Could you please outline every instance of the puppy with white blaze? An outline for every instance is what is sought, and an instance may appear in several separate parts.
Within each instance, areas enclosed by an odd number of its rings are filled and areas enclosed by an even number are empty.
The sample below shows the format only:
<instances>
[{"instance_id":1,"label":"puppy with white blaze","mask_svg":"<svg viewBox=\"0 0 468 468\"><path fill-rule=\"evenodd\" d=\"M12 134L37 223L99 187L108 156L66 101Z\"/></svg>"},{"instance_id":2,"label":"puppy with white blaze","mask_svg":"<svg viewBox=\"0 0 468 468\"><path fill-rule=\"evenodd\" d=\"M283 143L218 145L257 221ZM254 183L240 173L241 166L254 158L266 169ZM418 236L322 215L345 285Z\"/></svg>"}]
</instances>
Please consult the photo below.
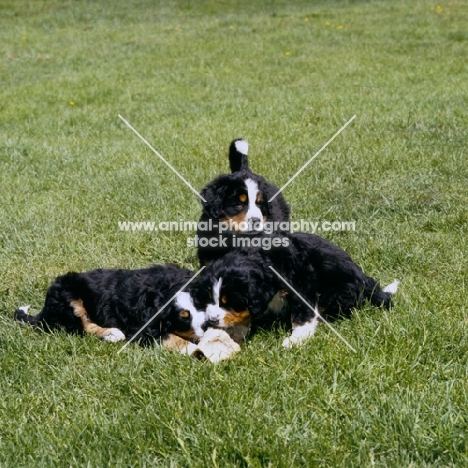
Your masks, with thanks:
<instances>
[{"instance_id":1,"label":"puppy with white blaze","mask_svg":"<svg viewBox=\"0 0 468 468\"><path fill-rule=\"evenodd\" d=\"M168 347L175 349L175 341L179 350L186 351L190 348L185 340L198 341L204 334L203 326L205 321L204 312L198 310L194 305L189 286L186 291L178 292L194 275L191 271L171 265L155 265L148 268L135 270L111 269L99 269L81 273L71 272L56 278L48 289L42 311L34 316L28 315L28 307L20 307L15 313L15 319L49 330L62 328L70 333L89 334L107 341L115 342L130 339L135 340L144 345L156 342L163 344L167 340L171 339ZM158 314L160 310L175 296L175 298ZM184 340L174 340L173 334ZM183 343L187 345L185 350Z\"/></svg>"},{"instance_id":2,"label":"puppy with white blaze","mask_svg":"<svg viewBox=\"0 0 468 468\"><path fill-rule=\"evenodd\" d=\"M367 302L378 307L390 308L393 294L397 291L398 281L382 289L378 282L364 273L342 249L315 235L300 233L289 234L275 235L289 239L289 246L285 248L284 243L267 251L262 249L241 249L233 250L211 264L202 274L199 282L193 293L196 306L206 311L206 319L211 326L223 328L238 342L242 341L252 327L269 328L274 321L282 321L292 328L291 335L284 340L283 347L300 344L315 333L315 329L321 318L329 320L350 315L353 309Z\"/></svg>"},{"instance_id":3,"label":"puppy with white blaze","mask_svg":"<svg viewBox=\"0 0 468 468\"><path fill-rule=\"evenodd\" d=\"M248 143L242 139L236 139L231 144L229 150L229 159L231 174L221 175L211 182L201 191L201 196L207 201L202 202L202 214L199 221L197 233L198 243L198 256L201 264L206 265L223 255L234 247L233 242L233 237L255 235L263 231L267 221L280 223L289 221L290 208L281 193L270 202L270 198L277 193L278 188L250 170L248 162Z\"/></svg>"}]
</instances>

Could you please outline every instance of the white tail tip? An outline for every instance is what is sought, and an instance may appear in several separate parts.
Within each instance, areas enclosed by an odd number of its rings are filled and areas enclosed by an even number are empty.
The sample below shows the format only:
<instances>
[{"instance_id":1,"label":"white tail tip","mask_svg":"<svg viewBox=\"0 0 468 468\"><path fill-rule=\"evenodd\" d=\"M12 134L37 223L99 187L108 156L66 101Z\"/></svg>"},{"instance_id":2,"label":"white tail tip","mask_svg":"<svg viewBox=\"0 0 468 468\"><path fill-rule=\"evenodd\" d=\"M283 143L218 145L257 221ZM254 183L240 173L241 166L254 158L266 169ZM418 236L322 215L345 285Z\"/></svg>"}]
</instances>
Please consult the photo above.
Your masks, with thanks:
<instances>
[{"instance_id":1,"label":"white tail tip","mask_svg":"<svg viewBox=\"0 0 468 468\"><path fill-rule=\"evenodd\" d=\"M248 142L244 140L237 140L239 141L235 141L235 145L237 152L247 156L248 154Z\"/></svg>"},{"instance_id":2,"label":"white tail tip","mask_svg":"<svg viewBox=\"0 0 468 468\"><path fill-rule=\"evenodd\" d=\"M387 285L383 290L383 291L392 295L396 293L398 289L400 282L399 280L394 280L391 284Z\"/></svg>"},{"instance_id":3,"label":"white tail tip","mask_svg":"<svg viewBox=\"0 0 468 468\"><path fill-rule=\"evenodd\" d=\"M18 308L20 310L27 314L29 314L29 311L30 305L26 305L28 306L22 306Z\"/></svg>"}]
</instances>

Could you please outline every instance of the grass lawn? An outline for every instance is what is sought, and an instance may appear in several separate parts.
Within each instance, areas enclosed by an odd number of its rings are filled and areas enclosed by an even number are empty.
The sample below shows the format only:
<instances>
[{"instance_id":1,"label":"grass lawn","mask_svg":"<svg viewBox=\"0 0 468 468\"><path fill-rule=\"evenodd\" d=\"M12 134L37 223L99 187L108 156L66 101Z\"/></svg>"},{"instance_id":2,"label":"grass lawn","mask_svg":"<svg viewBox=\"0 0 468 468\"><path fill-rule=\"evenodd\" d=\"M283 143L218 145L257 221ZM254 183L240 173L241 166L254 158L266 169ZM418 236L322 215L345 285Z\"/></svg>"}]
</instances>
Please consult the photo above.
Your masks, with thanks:
<instances>
[{"instance_id":1,"label":"grass lawn","mask_svg":"<svg viewBox=\"0 0 468 468\"><path fill-rule=\"evenodd\" d=\"M429 467L468 466L467 324L468 252L468 161L468 6L466 1L274 1L115 1L2 0L0 14L0 466L145 467L312 467ZM38 312L51 279L67 271L107 267L138 267L170 261L197 269L196 251L186 245L192 233L120 232L117 222L198 220L200 201L117 117L121 114L199 190L219 173L228 172L227 149L231 139L240 135L250 142L250 166L280 187L354 114L357 118L284 190L295 220L356 221L356 231L319 233L348 251L365 272L387 285L396 277L402 282L392 312L366 307L334 326L358 351L353 354L328 328L320 327L315 337L299 349L283 350L280 345L287 332L281 328L252 336L234 359L214 366L156 348L144 349L132 344L118 354L121 345L59 333L41 334L12 320L18 305L30 304Z\"/></svg>"}]
</instances>

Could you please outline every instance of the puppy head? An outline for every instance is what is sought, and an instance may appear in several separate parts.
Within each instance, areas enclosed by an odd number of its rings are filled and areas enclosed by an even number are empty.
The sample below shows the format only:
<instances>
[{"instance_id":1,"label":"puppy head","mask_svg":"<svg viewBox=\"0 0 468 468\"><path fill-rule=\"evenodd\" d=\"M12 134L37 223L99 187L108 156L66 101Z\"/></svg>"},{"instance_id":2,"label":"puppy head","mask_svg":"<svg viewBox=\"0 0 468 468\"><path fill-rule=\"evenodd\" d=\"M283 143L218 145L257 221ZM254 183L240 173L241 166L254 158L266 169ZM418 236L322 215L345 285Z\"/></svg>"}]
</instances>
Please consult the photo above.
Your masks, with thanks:
<instances>
[{"instance_id":1,"label":"puppy head","mask_svg":"<svg viewBox=\"0 0 468 468\"><path fill-rule=\"evenodd\" d=\"M242 327L249 329L251 324L251 316L249 307L250 297L249 285L244 282L241 278L224 278L221 276L210 283L211 287L208 293L209 301L206 307L206 318L210 324L221 328ZM225 280L223 285L223 278Z\"/></svg>"},{"instance_id":2,"label":"puppy head","mask_svg":"<svg viewBox=\"0 0 468 468\"><path fill-rule=\"evenodd\" d=\"M194 304L192 296L189 292L179 292L174 301L170 316L171 328L173 333L188 340L195 341L199 340L203 336L204 332L202 327L205 321L205 313L197 309Z\"/></svg>"},{"instance_id":3,"label":"puppy head","mask_svg":"<svg viewBox=\"0 0 468 468\"><path fill-rule=\"evenodd\" d=\"M229 230L235 232L256 232L264 230L264 224L270 217L270 211L264 179L254 174L247 172L242 172L229 175L222 175L209 184L201 193L206 202L203 202L203 212L202 219L212 219L229 223Z\"/></svg>"},{"instance_id":4,"label":"puppy head","mask_svg":"<svg viewBox=\"0 0 468 468\"><path fill-rule=\"evenodd\" d=\"M259 252L253 251L235 250L225 255L211 264L202 275L195 298L198 307L205 310L207 322L212 326L227 329L233 339L241 341L249 331L252 320L261 315L267 308L269 303L276 292L271 272L266 265L262 256Z\"/></svg>"}]
</instances>

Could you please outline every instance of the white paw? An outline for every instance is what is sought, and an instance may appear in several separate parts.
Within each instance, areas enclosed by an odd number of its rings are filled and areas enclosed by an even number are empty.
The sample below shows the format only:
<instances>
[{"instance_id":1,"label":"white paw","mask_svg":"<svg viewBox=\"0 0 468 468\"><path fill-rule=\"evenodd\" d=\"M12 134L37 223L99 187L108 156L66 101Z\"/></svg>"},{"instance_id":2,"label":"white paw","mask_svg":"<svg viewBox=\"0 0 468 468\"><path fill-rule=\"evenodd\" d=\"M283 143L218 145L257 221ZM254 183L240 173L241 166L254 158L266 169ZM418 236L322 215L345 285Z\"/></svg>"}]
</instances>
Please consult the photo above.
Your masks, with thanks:
<instances>
[{"instance_id":1,"label":"white paw","mask_svg":"<svg viewBox=\"0 0 468 468\"><path fill-rule=\"evenodd\" d=\"M289 337L285 338L282 345L286 348L290 348L293 346L297 346L303 344L304 341L313 336L316 330L318 323L318 315L316 314L311 320L299 326L294 326L291 334Z\"/></svg>"},{"instance_id":2,"label":"white paw","mask_svg":"<svg viewBox=\"0 0 468 468\"><path fill-rule=\"evenodd\" d=\"M400 281L399 281L395 279L392 283L386 286L382 291L393 295L394 294L397 292Z\"/></svg>"},{"instance_id":3,"label":"white paw","mask_svg":"<svg viewBox=\"0 0 468 468\"><path fill-rule=\"evenodd\" d=\"M110 328L106 330L102 337L104 341L115 342L123 341L125 340L125 336L122 331L121 331L117 328Z\"/></svg>"},{"instance_id":4,"label":"white paw","mask_svg":"<svg viewBox=\"0 0 468 468\"><path fill-rule=\"evenodd\" d=\"M188 343L185 348L185 349L181 351L184 354L191 356L200 360L202 360L206 359L206 358L203 352L199 347L192 343Z\"/></svg>"},{"instance_id":5,"label":"white paw","mask_svg":"<svg viewBox=\"0 0 468 468\"><path fill-rule=\"evenodd\" d=\"M293 347L293 346L298 344L298 340L291 336L286 338L285 338L282 343L282 345L283 347L288 349Z\"/></svg>"},{"instance_id":6,"label":"white paw","mask_svg":"<svg viewBox=\"0 0 468 468\"><path fill-rule=\"evenodd\" d=\"M27 314L29 314L29 311L30 305L26 305L28 306L22 306L18 308L20 310Z\"/></svg>"},{"instance_id":7,"label":"white paw","mask_svg":"<svg viewBox=\"0 0 468 468\"><path fill-rule=\"evenodd\" d=\"M205 333L198 345L199 348L207 359L214 363L216 363L228 359L232 356L240 351L240 347L229 335L226 331L219 329L213 329L209 328Z\"/></svg>"},{"instance_id":8,"label":"white paw","mask_svg":"<svg viewBox=\"0 0 468 468\"><path fill-rule=\"evenodd\" d=\"M306 336L297 336L291 335L293 336L288 337L283 340L282 346L285 348L291 348L294 346L299 346L303 344L304 342L308 337Z\"/></svg>"}]
</instances>

